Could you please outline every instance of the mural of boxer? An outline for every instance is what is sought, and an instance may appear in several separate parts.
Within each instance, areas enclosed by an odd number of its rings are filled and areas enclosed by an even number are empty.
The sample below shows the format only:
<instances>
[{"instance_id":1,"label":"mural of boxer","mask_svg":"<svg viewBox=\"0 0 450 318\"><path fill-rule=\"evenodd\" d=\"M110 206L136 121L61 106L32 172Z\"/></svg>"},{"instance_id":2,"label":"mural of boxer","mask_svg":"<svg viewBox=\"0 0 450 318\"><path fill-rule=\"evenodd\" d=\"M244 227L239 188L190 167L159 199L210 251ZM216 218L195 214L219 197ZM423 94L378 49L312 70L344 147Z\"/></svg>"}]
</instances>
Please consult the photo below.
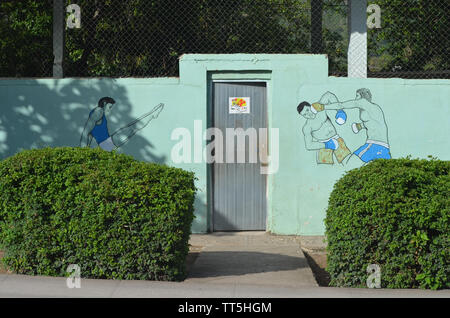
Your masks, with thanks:
<instances>
[{"instance_id":1,"label":"mural of boxer","mask_svg":"<svg viewBox=\"0 0 450 318\"><path fill-rule=\"evenodd\" d=\"M297 112L308 120L303 128L306 150L318 150L317 162L322 163L333 164L333 154L340 163L352 153L345 144L344 140L339 137L333 124L326 111L331 110L337 111L335 117L335 123L339 125L344 125L347 119L347 115L344 109L358 109L360 122L354 122L351 126L353 133L358 134L364 130L366 134L366 142L353 152L364 164L376 159L390 159L391 157L388 139L388 130L383 111L380 106L372 102L372 95L369 89L365 88L361 88L356 91L356 95L355 99L344 102L340 102L334 93L328 92L324 93L318 102L310 104L305 101L298 105Z\"/></svg>"},{"instance_id":2,"label":"mural of boxer","mask_svg":"<svg viewBox=\"0 0 450 318\"><path fill-rule=\"evenodd\" d=\"M372 102L372 95L369 89L365 88L361 88L356 91L356 98L342 103L338 101L326 104L321 104L317 103L312 105L312 112L316 114L325 110L358 109L361 122L352 124L352 131L356 134L365 129L366 137L366 143L353 152L365 163L369 162L376 159L391 159L390 148L388 138L388 129L383 112L380 106ZM330 95L335 95L327 91L326 95Z\"/></svg>"},{"instance_id":3,"label":"mural of boxer","mask_svg":"<svg viewBox=\"0 0 450 318\"><path fill-rule=\"evenodd\" d=\"M338 135L336 130L326 112L319 112L314 108L314 104L312 105L305 101L298 105L297 110L300 115L307 119L305 124L302 129L304 137L306 150L317 151L317 164L334 164L333 156L336 157L337 163L342 163L347 156L351 154L343 139ZM325 94L320 100L321 103L330 103L330 97L332 102L337 101L337 98L333 95L329 95ZM339 117L339 122L344 121L343 117ZM341 116L345 116L342 113Z\"/></svg>"}]
</instances>

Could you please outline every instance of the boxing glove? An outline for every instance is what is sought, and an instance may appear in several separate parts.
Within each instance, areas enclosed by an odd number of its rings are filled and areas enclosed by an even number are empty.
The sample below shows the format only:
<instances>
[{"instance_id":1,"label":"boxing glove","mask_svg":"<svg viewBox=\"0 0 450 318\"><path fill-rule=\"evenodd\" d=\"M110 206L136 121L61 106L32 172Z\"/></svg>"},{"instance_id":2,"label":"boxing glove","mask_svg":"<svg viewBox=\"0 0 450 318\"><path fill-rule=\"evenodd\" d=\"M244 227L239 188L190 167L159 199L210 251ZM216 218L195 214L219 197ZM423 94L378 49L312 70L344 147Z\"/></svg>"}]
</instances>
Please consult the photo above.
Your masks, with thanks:
<instances>
[{"instance_id":1,"label":"boxing glove","mask_svg":"<svg viewBox=\"0 0 450 318\"><path fill-rule=\"evenodd\" d=\"M363 124L361 123L353 123L352 125L352 129L355 134L359 133L359 131L363 129Z\"/></svg>"},{"instance_id":2,"label":"boxing glove","mask_svg":"<svg viewBox=\"0 0 450 318\"><path fill-rule=\"evenodd\" d=\"M319 103L313 103L311 106L311 110L314 114L318 114L317 113L324 110L324 105Z\"/></svg>"},{"instance_id":3,"label":"boxing glove","mask_svg":"<svg viewBox=\"0 0 450 318\"><path fill-rule=\"evenodd\" d=\"M335 117L336 121L337 124L341 125L345 124L345 123L347 119L347 114L341 109L339 110L338 110Z\"/></svg>"}]
</instances>

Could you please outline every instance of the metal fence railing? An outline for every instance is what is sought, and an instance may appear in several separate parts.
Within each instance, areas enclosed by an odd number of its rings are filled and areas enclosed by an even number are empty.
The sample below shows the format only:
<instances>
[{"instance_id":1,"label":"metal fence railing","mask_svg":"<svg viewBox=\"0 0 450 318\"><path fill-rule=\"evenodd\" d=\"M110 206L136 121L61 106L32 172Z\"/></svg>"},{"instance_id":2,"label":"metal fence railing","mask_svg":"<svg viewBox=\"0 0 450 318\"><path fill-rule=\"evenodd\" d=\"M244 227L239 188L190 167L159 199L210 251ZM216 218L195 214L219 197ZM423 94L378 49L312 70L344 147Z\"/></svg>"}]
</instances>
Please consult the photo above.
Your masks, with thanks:
<instances>
[{"instance_id":1,"label":"metal fence railing","mask_svg":"<svg viewBox=\"0 0 450 318\"><path fill-rule=\"evenodd\" d=\"M65 7L75 3L80 7L81 28L65 28L63 69L65 77L145 77L178 76L178 57L185 53L319 53L328 55L330 75L346 76L349 35L347 18L349 9L346 0L121 0L65 0ZM377 4L381 10L381 25L367 31L367 58L368 76L373 77L435 78L450 78L450 53L448 13L450 8L450 0L369 0L368 4ZM0 77L52 77L53 54L52 47L53 0L27 0L19 1L5 0L0 3Z\"/></svg>"}]
</instances>

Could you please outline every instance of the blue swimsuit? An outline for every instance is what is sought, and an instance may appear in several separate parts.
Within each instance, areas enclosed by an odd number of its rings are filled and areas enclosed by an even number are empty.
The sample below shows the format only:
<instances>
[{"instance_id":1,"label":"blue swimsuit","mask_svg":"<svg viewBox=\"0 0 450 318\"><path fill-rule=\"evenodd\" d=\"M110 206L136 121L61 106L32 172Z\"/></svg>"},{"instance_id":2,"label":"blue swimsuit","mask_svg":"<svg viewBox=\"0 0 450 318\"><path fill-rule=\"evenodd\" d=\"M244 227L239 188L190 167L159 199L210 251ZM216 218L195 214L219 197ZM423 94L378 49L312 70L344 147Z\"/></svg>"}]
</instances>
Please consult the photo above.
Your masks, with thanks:
<instances>
[{"instance_id":1,"label":"blue swimsuit","mask_svg":"<svg viewBox=\"0 0 450 318\"><path fill-rule=\"evenodd\" d=\"M107 121L105 116L103 113L101 124L96 124L94 128L92 129L91 134L94 138L96 140L97 144L99 144L104 141L110 137L107 126ZM90 116L95 109L90 112L89 116Z\"/></svg>"}]
</instances>

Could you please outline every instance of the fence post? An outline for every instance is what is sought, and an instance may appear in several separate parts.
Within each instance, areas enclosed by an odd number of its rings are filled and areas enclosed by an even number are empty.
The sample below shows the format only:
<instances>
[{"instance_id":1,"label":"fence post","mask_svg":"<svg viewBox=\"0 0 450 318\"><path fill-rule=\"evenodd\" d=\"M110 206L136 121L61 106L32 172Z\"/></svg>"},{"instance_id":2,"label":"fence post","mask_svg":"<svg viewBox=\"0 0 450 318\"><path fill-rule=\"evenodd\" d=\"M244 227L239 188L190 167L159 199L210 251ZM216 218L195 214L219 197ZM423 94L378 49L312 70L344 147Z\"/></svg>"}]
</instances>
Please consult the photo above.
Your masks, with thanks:
<instances>
[{"instance_id":1,"label":"fence post","mask_svg":"<svg viewBox=\"0 0 450 318\"><path fill-rule=\"evenodd\" d=\"M349 40L348 53L348 77L359 78L367 78L367 29L366 20L367 0L348 0L348 6L349 10L348 15Z\"/></svg>"},{"instance_id":2,"label":"fence post","mask_svg":"<svg viewBox=\"0 0 450 318\"><path fill-rule=\"evenodd\" d=\"M63 78L63 68L64 46L64 0L53 0L53 53L54 57L53 68L53 78Z\"/></svg>"},{"instance_id":3,"label":"fence post","mask_svg":"<svg viewBox=\"0 0 450 318\"><path fill-rule=\"evenodd\" d=\"M322 24L323 0L311 0L311 49L312 53L322 53Z\"/></svg>"}]
</instances>

